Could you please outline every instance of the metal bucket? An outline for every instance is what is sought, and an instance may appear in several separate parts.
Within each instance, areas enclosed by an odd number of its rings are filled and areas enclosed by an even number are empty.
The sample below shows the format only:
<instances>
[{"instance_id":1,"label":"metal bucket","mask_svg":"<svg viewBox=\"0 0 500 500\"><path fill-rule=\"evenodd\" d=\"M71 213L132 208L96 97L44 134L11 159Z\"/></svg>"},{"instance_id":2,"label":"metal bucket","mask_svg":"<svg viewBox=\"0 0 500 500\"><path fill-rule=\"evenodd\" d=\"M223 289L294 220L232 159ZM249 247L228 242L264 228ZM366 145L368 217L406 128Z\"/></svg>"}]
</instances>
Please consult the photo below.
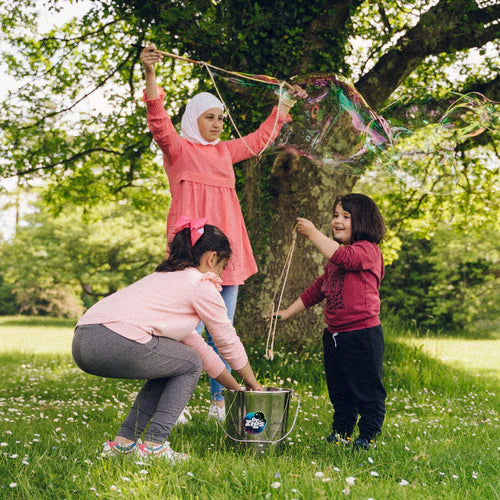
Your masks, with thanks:
<instances>
[{"instance_id":1,"label":"metal bucket","mask_svg":"<svg viewBox=\"0 0 500 500\"><path fill-rule=\"evenodd\" d=\"M287 434L289 407L291 398L294 390L288 389L266 387L261 391L247 391L243 389L239 391L224 389L224 394L226 410L225 434L238 444L259 454L264 454L267 449L278 449L283 446L284 440L293 429L298 414L300 399L298 400L296 414L290 430Z\"/></svg>"}]
</instances>

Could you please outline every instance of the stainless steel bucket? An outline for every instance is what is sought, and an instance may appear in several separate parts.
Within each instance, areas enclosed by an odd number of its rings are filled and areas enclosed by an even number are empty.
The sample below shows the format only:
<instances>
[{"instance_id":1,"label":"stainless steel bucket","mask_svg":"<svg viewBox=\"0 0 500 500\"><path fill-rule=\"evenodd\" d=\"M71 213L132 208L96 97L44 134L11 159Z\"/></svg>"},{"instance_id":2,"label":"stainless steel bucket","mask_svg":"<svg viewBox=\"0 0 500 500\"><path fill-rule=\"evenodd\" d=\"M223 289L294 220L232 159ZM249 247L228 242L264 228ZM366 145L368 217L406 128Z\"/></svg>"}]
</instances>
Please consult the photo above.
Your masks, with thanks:
<instances>
[{"instance_id":1,"label":"stainless steel bucket","mask_svg":"<svg viewBox=\"0 0 500 500\"><path fill-rule=\"evenodd\" d=\"M269 448L278 449L282 446L287 435L288 419L290 401L294 391L290 389L265 387L262 391L234 391L225 389L224 394L226 410L225 434L235 442L247 448L251 449L258 454L264 454ZM297 404L297 410L291 430L292 430L296 420L300 403L300 398Z\"/></svg>"}]
</instances>

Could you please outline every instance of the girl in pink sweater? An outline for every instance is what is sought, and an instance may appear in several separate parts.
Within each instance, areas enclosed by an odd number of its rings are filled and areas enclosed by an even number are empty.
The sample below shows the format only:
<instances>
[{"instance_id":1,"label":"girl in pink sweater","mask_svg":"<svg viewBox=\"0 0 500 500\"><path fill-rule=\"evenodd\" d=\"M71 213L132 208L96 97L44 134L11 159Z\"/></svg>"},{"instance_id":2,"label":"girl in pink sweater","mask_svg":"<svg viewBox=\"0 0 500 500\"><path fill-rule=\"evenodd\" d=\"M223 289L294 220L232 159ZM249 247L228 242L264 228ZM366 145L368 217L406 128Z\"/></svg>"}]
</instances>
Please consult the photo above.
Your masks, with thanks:
<instances>
[{"instance_id":1,"label":"girl in pink sweater","mask_svg":"<svg viewBox=\"0 0 500 500\"><path fill-rule=\"evenodd\" d=\"M354 448L368 449L381 430L385 415L385 401L386 393L382 380L382 369L384 342L379 316L380 305L379 286L384 274L383 258L378 245L384 236L385 230L383 219L374 201L365 195L355 193L337 197L334 203L332 225L333 240L320 232L313 223L303 218L297 218L297 231L308 238L328 260L323 274L287 309L279 312L280 319L285 320L325 300L324 316L327 327L323 333L324 360L325 372L330 399L334 408L332 432L326 440L336 444L349 443L359 415L358 426L361 434L353 443Z\"/></svg>"},{"instance_id":2,"label":"girl in pink sweater","mask_svg":"<svg viewBox=\"0 0 500 500\"><path fill-rule=\"evenodd\" d=\"M183 454L173 452L167 441L172 428L193 393L202 369L228 389L240 390L239 384L225 367L220 358L194 329L201 319L211 330L215 344L232 368L243 378L247 389L259 390L260 386L255 377L243 346L228 317L220 291L221 275L231 255L231 248L227 238L221 230L202 219L193 220L183 216L173 228L175 235L170 246L170 255L153 273L96 303L78 321L73 342L73 356L78 366L87 373L104 377L147 380L113 441L104 443L104 455L137 453L144 458L159 456L173 461L186 458ZM142 445L139 439L148 425Z\"/></svg>"},{"instance_id":3,"label":"girl in pink sweater","mask_svg":"<svg viewBox=\"0 0 500 500\"><path fill-rule=\"evenodd\" d=\"M287 91L279 106L274 108L271 114L257 131L242 138L226 141L219 141L223 127L223 103L213 95L205 92L196 95L188 102L181 124L181 136L177 133L163 105L164 92L157 84L154 65L164 57L158 53L153 43L141 52L141 60L145 69L146 85L144 99L147 106L148 123L154 139L164 153L164 169L168 176L172 198L167 220L167 240L172 240L172 224L182 214L192 217L207 217L209 223L219 227L227 236L233 250L233 255L222 275L223 283L222 295L228 311L228 316L233 319L237 301L238 287L249 277L258 272L235 188L234 164L258 154L276 138L284 123L291 120L288 113L296 97L304 98L307 94L299 85ZM225 415L221 386L212 379L211 384L212 403L208 417L223 419ZM211 330L207 328L207 340L212 347ZM202 334L204 324L200 324L197 329Z\"/></svg>"}]
</instances>

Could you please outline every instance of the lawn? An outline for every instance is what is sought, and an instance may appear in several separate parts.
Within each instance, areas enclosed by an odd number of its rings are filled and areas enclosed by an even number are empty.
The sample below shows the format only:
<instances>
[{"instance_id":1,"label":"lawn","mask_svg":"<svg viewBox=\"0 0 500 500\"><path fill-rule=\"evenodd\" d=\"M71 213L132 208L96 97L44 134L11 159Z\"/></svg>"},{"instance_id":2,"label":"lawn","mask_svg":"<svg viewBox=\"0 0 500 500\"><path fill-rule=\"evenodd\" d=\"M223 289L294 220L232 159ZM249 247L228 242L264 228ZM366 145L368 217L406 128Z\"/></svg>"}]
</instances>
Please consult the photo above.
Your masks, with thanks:
<instances>
[{"instance_id":1,"label":"lawn","mask_svg":"<svg viewBox=\"0 0 500 500\"><path fill-rule=\"evenodd\" d=\"M256 457L235 447L215 423L205 421L208 404L208 384L204 376L189 405L193 418L192 423L175 428L171 436L172 448L190 453L191 461L173 466L162 463L143 463L132 460L100 459L101 443L113 435L140 386L139 382L97 378L83 373L75 366L70 355L72 322L50 320L29 322L15 318L2 318L0 322L0 445L0 497L21 499L118 498L164 499L169 498L236 499L269 498L292 499L342 498L365 499L499 499L499 415L498 378L475 375L482 368L481 357L471 357L462 365L419 347L397 340L398 331L387 331L385 382L388 394L386 423L375 450L353 453L349 447L328 445L325 441L331 423L331 409L323 377L320 349L303 353L281 348L271 363L262 356L263 345L248 347L249 355L260 380L272 387L292 387L302 400L296 426L287 439L283 452L272 450L263 457ZM290 409L292 417L296 406L295 397ZM490 352L497 343L486 347Z\"/></svg>"},{"instance_id":2,"label":"lawn","mask_svg":"<svg viewBox=\"0 0 500 500\"><path fill-rule=\"evenodd\" d=\"M404 340L417 347L421 347L425 353L439 360L448 365L460 368L474 376L500 379L500 340L474 340L432 337L418 337Z\"/></svg>"}]
</instances>

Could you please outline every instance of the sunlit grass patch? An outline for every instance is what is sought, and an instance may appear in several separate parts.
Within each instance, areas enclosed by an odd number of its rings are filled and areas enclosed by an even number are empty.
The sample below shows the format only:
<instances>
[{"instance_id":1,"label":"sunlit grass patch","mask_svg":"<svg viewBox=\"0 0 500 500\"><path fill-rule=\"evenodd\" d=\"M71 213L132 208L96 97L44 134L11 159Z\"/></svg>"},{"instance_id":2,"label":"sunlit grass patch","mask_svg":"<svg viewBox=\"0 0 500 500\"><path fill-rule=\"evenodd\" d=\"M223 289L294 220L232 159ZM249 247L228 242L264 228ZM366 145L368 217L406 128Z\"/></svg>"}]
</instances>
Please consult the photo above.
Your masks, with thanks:
<instances>
[{"instance_id":1,"label":"sunlit grass patch","mask_svg":"<svg viewBox=\"0 0 500 500\"><path fill-rule=\"evenodd\" d=\"M473 340L449 338L429 337L404 338L404 341L411 345L419 347L421 346L424 352L448 365L460 368L475 376L481 377L485 376L500 380L500 340Z\"/></svg>"},{"instance_id":2,"label":"sunlit grass patch","mask_svg":"<svg viewBox=\"0 0 500 500\"><path fill-rule=\"evenodd\" d=\"M5 352L19 352L39 354L50 353L50 354L61 353L70 353L74 327L77 321L53 318L37 318L26 316L5 316L0 318L0 353Z\"/></svg>"}]
</instances>

